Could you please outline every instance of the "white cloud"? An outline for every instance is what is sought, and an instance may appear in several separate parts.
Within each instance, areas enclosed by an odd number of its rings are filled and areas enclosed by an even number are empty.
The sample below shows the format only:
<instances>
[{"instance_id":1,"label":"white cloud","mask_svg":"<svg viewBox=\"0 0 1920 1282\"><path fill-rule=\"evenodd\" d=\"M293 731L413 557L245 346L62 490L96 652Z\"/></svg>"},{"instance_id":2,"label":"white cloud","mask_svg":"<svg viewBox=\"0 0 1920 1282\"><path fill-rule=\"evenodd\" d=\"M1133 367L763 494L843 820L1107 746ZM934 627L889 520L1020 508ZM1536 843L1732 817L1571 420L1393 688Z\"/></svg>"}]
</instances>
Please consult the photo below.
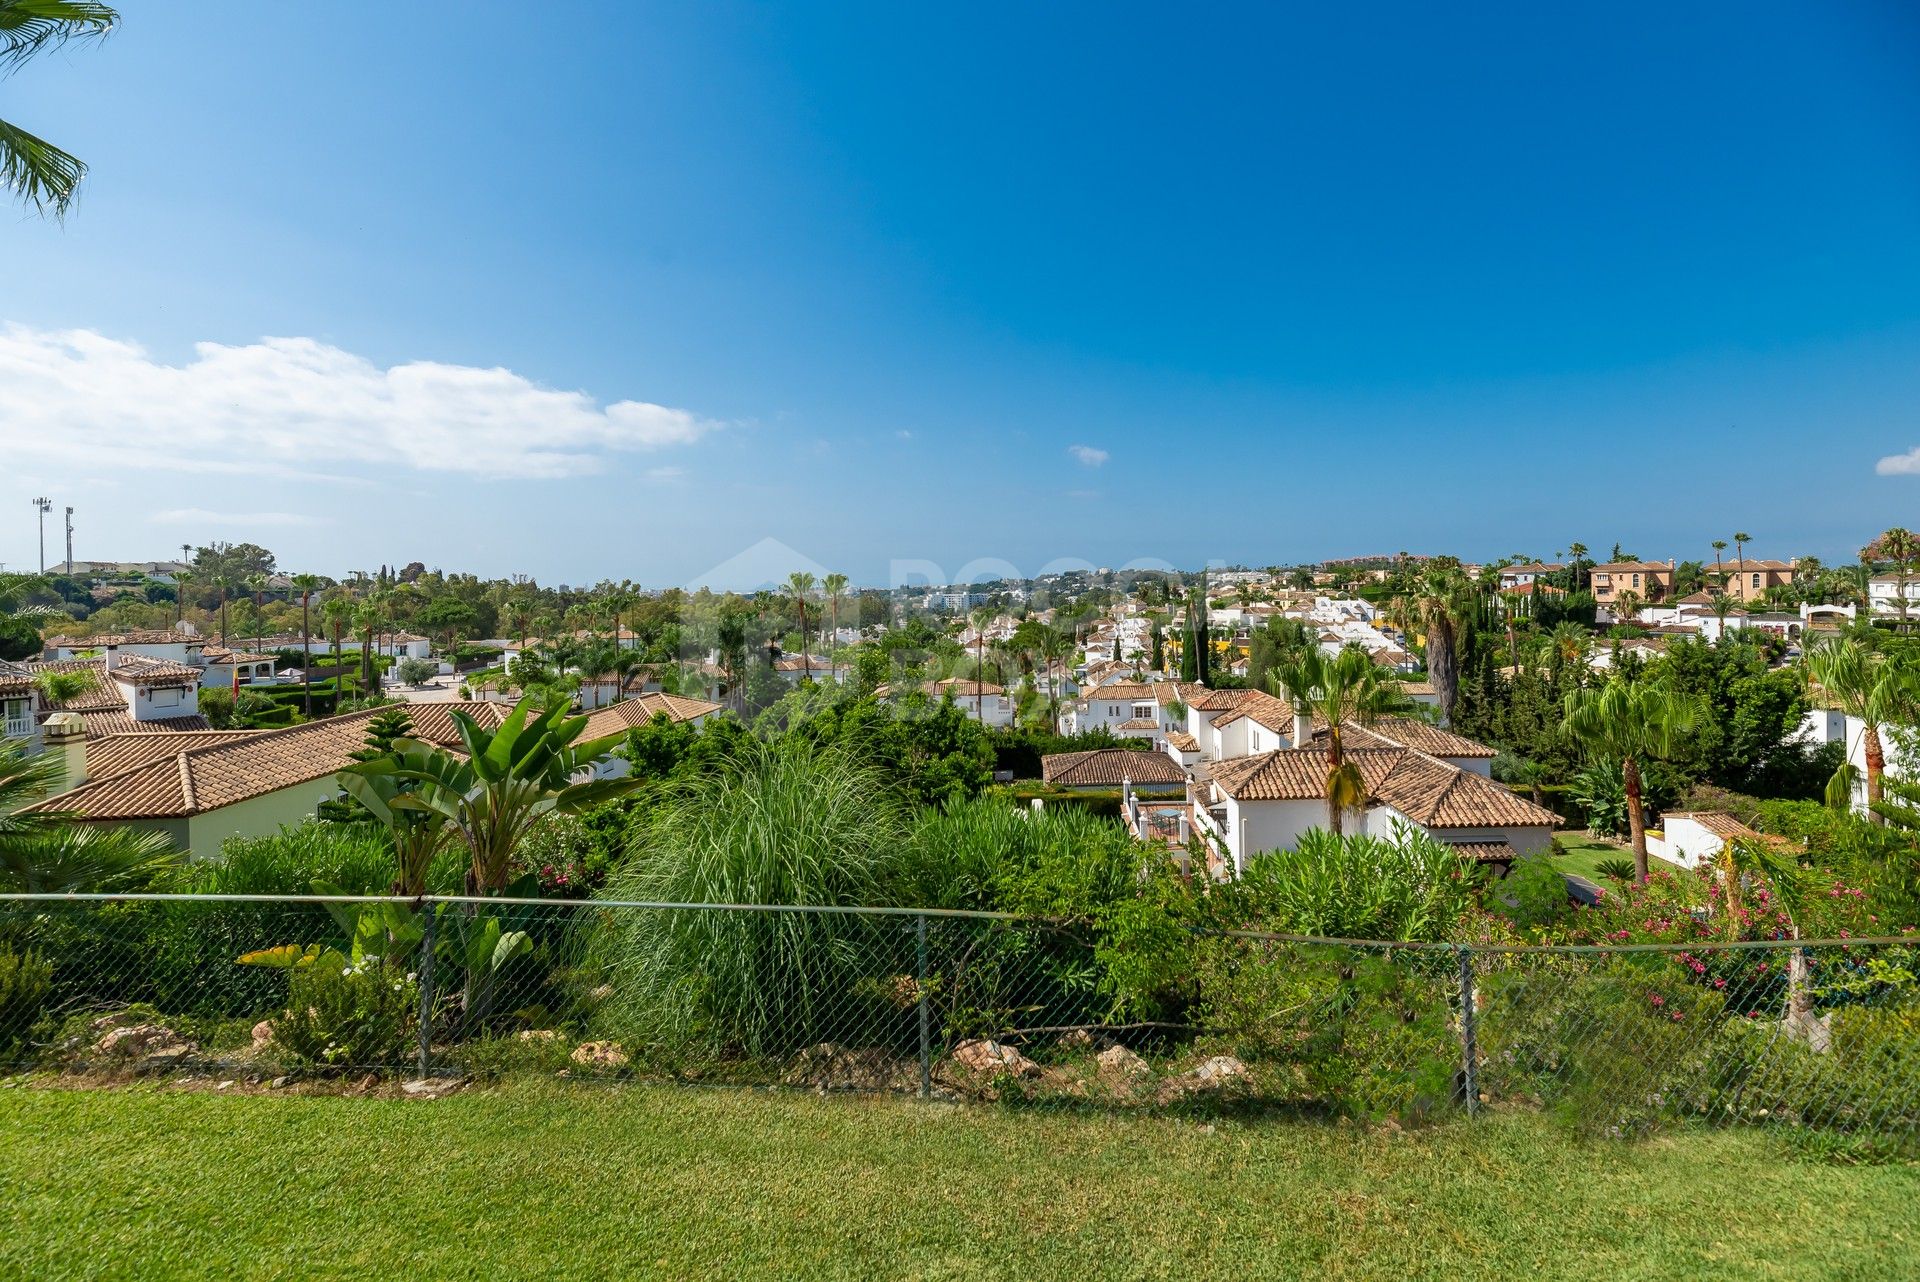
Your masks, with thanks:
<instances>
[{"instance_id":1,"label":"white cloud","mask_svg":"<svg viewBox=\"0 0 1920 1282\"><path fill-rule=\"evenodd\" d=\"M1079 444L1068 447L1068 452L1081 464L1088 467L1098 467L1105 464L1110 458L1109 452L1105 449Z\"/></svg>"},{"instance_id":2,"label":"white cloud","mask_svg":"<svg viewBox=\"0 0 1920 1282\"><path fill-rule=\"evenodd\" d=\"M158 524L205 526L308 526L322 524L322 519L311 515L289 512L230 513L199 508L184 508L159 511L149 518Z\"/></svg>"},{"instance_id":3,"label":"white cloud","mask_svg":"<svg viewBox=\"0 0 1920 1282\"><path fill-rule=\"evenodd\" d=\"M1878 460L1875 467L1876 473L1880 475L1920 475L1920 447L1916 447L1903 454L1889 455Z\"/></svg>"},{"instance_id":4,"label":"white cloud","mask_svg":"<svg viewBox=\"0 0 1920 1282\"><path fill-rule=\"evenodd\" d=\"M903 441L912 440L913 434L909 429L900 429L895 432L896 438Z\"/></svg>"},{"instance_id":5,"label":"white cloud","mask_svg":"<svg viewBox=\"0 0 1920 1282\"><path fill-rule=\"evenodd\" d=\"M129 467L313 477L315 465L372 464L493 478L536 479L574 476L601 470L608 455L689 443L718 426L687 411L630 399L601 405L585 393L545 388L509 370L415 361L383 368L359 356L311 338L269 338L239 346L200 342L192 362L175 366L155 360L139 347L87 330L47 331L11 324L0 329L0 426L9 456L70 460L103 455Z\"/></svg>"},{"instance_id":6,"label":"white cloud","mask_svg":"<svg viewBox=\"0 0 1920 1282\"><path fill-rule=\"evenodd\" d=\"M646 474L647 479L659 481L663 481L680 479L686 475L686 469L678 466L658 466L647 469Z\"/></svg>"}]
</instances>

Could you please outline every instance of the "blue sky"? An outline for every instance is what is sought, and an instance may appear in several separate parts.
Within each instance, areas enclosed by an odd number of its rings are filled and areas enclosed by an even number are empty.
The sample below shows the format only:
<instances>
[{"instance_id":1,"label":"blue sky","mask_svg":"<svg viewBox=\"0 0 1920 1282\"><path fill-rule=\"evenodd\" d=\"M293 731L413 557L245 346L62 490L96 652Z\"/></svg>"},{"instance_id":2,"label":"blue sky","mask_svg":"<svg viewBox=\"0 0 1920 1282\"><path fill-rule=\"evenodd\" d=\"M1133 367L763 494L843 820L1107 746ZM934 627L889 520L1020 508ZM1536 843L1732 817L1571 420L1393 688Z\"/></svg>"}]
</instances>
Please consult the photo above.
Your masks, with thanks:
<instances>
[{"instance_id":1,"label":"blue sky","mask_svg":"<svg viewBox=\"0 0 1920 1282\"><path fill-rule=\"evenodd\" d=\"M78 152L94 171L66 225L6 214L0 328L0 562L33 560L32 494L77 506L80 557L158 556L185 540L251 539L327 574L405 560L548 580L682 583L767 536L871 583L904 558L950 569L994 557L1030 573L1058 560L1273 563L1381 551L1549 554L1573 541L1683 559L1744 528L1760 554L1846 556L1886 524L1919 522L1920 364L1920 19L1907 5L1476 6L1470 14L1426 5L1171 10L1163 6L621 5L562 21L490 4L162 5L128 3L125 24L104 45L64 49L0 85L0 114Z\"/></svg>"}]
</instances>

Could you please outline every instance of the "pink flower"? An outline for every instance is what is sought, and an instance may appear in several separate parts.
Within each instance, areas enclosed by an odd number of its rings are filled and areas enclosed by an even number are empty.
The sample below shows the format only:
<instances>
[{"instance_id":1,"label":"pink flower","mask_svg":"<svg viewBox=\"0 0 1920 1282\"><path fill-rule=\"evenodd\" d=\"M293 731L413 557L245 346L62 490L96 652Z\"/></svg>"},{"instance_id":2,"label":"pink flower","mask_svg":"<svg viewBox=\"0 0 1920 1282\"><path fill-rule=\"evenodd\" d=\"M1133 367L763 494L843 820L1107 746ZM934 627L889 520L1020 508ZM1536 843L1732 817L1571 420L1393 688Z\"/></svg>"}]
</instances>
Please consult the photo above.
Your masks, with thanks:
<instances>
[{"instance_id":1,"label":"pink flower","mask_svg":"<svg viewBox=\"0 0 1920 1282\"><path fill-rule=\"evenodd\" d=\"M1649 999L1652 1006L1659 1007L1664 1005L1664 998L1658 994L1652 994Z\"/></svg>"}]
</instances>

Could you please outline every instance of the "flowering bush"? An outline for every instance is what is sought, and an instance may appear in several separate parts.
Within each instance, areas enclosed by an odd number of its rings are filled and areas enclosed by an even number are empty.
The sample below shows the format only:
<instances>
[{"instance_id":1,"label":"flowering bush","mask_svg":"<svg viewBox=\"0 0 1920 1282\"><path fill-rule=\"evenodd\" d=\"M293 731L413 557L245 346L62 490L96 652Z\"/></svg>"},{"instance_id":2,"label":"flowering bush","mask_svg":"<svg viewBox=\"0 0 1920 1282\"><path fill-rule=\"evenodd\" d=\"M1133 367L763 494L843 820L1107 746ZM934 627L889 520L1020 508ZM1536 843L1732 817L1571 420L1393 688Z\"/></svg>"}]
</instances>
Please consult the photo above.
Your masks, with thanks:
<instances>
[{"instance_id":1,"label":"flowering bush","mask_svg":"<svg viewBox=\"0 0 1920 1282\"><path fill-rule=\"evenodd\" d=\"M415 976L376 964L346 965L317 964L292 971L288 1009L272 1023L274 1043L297 1062L335 1068L391 1066L407 1059L417 1014L418 994Z\"/></svg>"}]
</instances>

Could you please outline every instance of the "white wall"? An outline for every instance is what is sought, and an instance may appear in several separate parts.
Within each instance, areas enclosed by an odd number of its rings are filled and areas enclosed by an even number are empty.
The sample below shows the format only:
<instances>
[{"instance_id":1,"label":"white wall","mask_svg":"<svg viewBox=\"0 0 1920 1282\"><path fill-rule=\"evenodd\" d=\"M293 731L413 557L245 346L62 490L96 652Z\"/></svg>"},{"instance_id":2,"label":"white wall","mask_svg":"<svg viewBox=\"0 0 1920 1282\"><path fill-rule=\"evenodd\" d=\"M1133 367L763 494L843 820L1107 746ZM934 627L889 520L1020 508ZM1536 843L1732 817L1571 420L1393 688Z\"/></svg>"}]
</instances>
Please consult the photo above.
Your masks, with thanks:
<instances>
[{"instance_id":1,"label":"white wall","mask_svg":"<svg viewBox=\"0 0 1920 1282\"><path fill-rule=\"evenodd\" d=\"M1693 819L1677 816L1667 816L1660 836L1648 835L1648 854L1691 869L1716 857L1725 844L1725 840Z\"/></svg>"}]
</instances>

